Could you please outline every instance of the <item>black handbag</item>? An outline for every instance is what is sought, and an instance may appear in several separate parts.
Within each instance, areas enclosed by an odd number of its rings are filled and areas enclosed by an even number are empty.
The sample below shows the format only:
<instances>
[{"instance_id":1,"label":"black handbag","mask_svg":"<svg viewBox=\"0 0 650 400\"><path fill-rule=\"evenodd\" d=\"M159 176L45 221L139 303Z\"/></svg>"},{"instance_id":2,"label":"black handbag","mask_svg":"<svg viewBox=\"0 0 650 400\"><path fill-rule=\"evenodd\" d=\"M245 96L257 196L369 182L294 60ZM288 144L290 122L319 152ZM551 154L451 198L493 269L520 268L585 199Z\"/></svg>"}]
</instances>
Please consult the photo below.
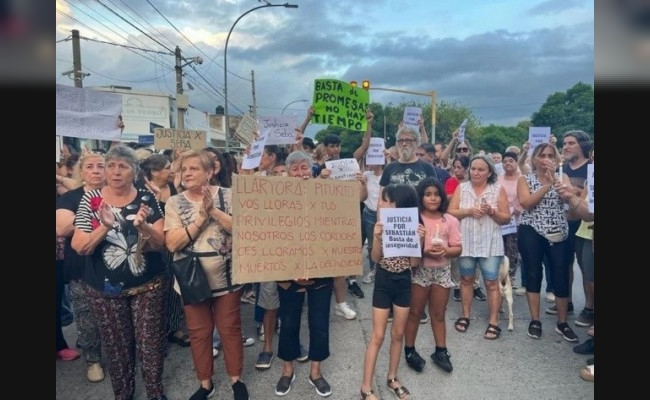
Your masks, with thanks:
<instances>
[{"instance_id":1,"label":"black handbag","mask_svg":"<svg viewBox=\"0 0 650 400\"><path fill-rule=\"evenodd\" d=\"M215 252L196 253L194 252L182 252L188 256L171 262L170 265L172 272L178 283L180 290L182 299L184 304L196 304L204 301L212 297L212 291L210 287L208 279L202 266L199 259L200 256L215 256L219 254Z\"/></svg>"}]
</instances>

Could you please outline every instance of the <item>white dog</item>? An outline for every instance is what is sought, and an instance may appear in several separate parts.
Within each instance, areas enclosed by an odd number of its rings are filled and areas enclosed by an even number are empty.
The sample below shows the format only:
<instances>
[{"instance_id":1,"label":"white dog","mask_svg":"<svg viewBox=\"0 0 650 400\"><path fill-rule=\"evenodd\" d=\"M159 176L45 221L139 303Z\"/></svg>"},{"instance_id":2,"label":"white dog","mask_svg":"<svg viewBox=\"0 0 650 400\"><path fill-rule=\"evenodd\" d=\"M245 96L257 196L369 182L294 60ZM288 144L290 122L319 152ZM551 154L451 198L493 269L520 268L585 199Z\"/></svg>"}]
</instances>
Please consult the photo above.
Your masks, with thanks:
<instances>
[{"instance_id":1,"label":"white dog","mask_svg":"<svg viewBox=\"0 0 650 400\"><path fill-rule=\"evenodd\" d=\"M509 276L509 261L508 257L504 255L503 260L500 266L498 279L499 281L500 292L502 297L502 303L504 298L507 302L508 316L508 330L512 332L514 328L513 321L514 318L513 313L513 291L511 283ZM501 308L503 311L503 304Z\"/></svg>"}]
</instances>

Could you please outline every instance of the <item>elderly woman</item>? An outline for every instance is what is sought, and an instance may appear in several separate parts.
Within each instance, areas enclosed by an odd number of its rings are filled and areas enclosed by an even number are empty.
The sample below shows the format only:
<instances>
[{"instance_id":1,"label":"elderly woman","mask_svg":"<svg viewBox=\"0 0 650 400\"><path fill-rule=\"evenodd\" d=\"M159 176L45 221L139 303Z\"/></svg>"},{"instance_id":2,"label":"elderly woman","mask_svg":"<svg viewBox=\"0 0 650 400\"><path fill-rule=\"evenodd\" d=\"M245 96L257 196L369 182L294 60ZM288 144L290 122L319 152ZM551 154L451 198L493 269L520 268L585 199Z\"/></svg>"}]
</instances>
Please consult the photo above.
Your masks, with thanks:
<instances>
[{"instance_id":1,"label":"elderly woman","mask_svg":"<svg viewBox=\"0 0 650 400\"><path fill-rule=\"evenodd\" d=\"M212 345L213 329L216 328L222 341L226 371L229 377L235 400L248 400L248 392L245 384L239 380L243 371L243 350L240 307L241 285L233 285L231 268L232 242L231 189L209 184L214 172L214 161L205 151L189 151L182 154L179 163L184 191L170 198L165 207L165 242L169 251L173 252L175 260L186 256L183 252L190 251L204 255L200 256L200 262L208 278L212 292L212 298L199 303L184 305L185 318L190 338L193 363L200 386L189 400L203 400L214 395L216 388L211 380L214 371ZM176 283L174 289L180 291Z\"/></svg>"},{"instance_id":2,"label":"elderly woman","mask_svg":"<svg viewBox=\"0 0 650 400\"><path fill-rule=\"evenodd\" d=\"M120 400L131 400L135 392L135 364L140 363L148 399L166 399L163 393L162 376L165 353L164 335L165 329L165 318L168 290L168 276L158 250L163 248L164 242L162 210L150 191L137 189L133 184L138 172L138 160L133 150L123 145L118 145L107 152L105 159L106 184L103 188L86 191L82 198L75 219L75 229L72 239L72 248L82 255L87 256L83 279L87 287L87 294L99 325L115 399Z\"/></svg>"},{"instance_id":3,"label":"elderly woman","mask_svg":"<svg viewBox=\"0 0 650 400\"><path fill-rule=\"evenodd\" d=\"M447 211L461 221L462 252L458 260L461 279L461 294L462 316L455 321L455 329L465 333L469 326L474 283L477 264L480 268L487 292L489 315L488 326L484 334L484 339L493 340L499 338L501 331L498 325L498 314L501 302L501 297L498 280L498 273L504 254L504 248L500 226L509 222L511 217L505 190L498 182L493 160L486 155L475 155L470 159L469 180L460 184L456 189Z\"/></svg>"},{"instance_id":4,"label":"elderly woman","mask_svg":"<svg viewBox=\"0 0 650 400\"><path fill-rule=\"evenodd\" d=\"M295 378L293 361L299 357L301 352L300 339L300 333L301 319L304 301L307 295L308 307L309 349L310 371L308 379L311 385L315 387L317 394L323 397L331 395L332 391L330 386L322 375L321 362L330 356L329 337L330 306L333 289L333 279L329 277L306 280L278 281L278 291L280 304L279 313L281 325L278 346L278 357L284 361L282 375L277 384L275 390L276 395L283 396L288 393ZM302 151L294 151L286 159L289 177L308 179L312 176L312 156Z\"/></svg>"}]
</instances>

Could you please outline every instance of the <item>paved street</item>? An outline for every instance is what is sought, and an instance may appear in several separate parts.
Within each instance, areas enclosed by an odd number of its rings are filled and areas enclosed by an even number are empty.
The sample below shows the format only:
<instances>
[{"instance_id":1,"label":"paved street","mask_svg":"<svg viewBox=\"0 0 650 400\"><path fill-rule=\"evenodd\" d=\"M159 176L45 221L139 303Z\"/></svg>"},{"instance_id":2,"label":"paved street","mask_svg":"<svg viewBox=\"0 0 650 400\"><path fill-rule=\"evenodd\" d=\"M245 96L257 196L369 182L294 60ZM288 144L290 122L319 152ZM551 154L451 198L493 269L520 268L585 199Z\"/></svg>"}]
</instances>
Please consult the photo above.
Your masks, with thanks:
<instances>
[{"instance_id":1,"label":"paved street","mask_svg":"<svg viewBox=\"0 0 650 400\"><path fill-rule=\"evenodd\" d=\"M490 341L483 339L483 333L487 326L487 303L478 301L473 302L471 324L467 332L462 334L453 329L453 323L460 314L460 303L450 299L447 314L447 340L454 371L449 374L436 367L428 356L433 350L433 338L430 325L420 325L416 346L421 355L428 360L423 373L416 373L407 367L402 356L399 373L400 380L410 391L414 399L594 399L594 384L582 380L578 373L588 357L574 353L571 348L576 344L567 342L554 331L556 317L542 312L543 334L541 340L530 339L526 334L529 318L525 296L514 296L515 327L513 332L506 331L507 316L502 313L500 323L503 333L498 340ZM335 400L359 399L364 355L371 331L371 303L372 285L360 283L366 298L358 299L348 295L348 301L358 313L357 319L349 321L335 315L332 306L330 339L332 355L322 365L324 377L330 382L333 392L329 398ZM113 398L109 375L103 382L93 384L87 381L85 363L79 359L71 362L56 361L56 399L61 400L105 400ZM165 392L169 400L187 400L199 386L194 374L189 348L170 345L164 373ZM268 371L256 371L254 364L262 343L258 342L253 346L245 348L245 363L243 381L247 384L252 400L262 400L280 398L274 394L274 388L281 374L282 361L276 358ZM290 392L283 398L290 399L320 399L307 380L309 364L296 363L296 379ZM383 399L394 398L386 386L389 336L387 336L377 362L374 391ZM577 327L572 323L584 305L580 270L575 264L574 301L576 313L569 316L569 323L580 338L580 343L587 339L586 328ZM233 399L221 355L215 359L215 374L213 379L218 391L213 399ZM245 334L255 336L252 305L242 304ZM63 328L69 344L74 345L76 339L75 324ZM142 382L138 377L135 400L146 400ZM303 343L308 344L306 316L303 320ZM543 310L551 304L542 301Z\"/></svg>"}]
</instances>

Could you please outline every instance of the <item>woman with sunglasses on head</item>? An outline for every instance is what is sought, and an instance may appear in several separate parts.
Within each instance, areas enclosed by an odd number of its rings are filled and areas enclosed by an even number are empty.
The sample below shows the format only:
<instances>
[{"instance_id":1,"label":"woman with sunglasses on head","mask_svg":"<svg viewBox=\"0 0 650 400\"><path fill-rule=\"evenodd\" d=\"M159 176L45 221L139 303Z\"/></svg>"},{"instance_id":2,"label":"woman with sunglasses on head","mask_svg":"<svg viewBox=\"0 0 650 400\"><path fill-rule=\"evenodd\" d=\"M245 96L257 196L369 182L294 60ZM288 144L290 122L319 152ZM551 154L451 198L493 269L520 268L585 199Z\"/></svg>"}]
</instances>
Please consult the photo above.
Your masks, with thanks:
<instances>
[{"instance_id":1,"label":"woman with sunglasses on head","mask_svg":"<svg viewBox=\"0 0 650 400\"><path fill-rule=\"evenodd\" d=\"M457 128L452 134L452 138L451 140L442 153L441 157L441 161L443 165L448 166L448 161L452 155L464 155L470 157L473 155L473 150L471 146L467 140L460 142L458 139L458 135L459 131Z\"/></svg>"}]
</instances>

